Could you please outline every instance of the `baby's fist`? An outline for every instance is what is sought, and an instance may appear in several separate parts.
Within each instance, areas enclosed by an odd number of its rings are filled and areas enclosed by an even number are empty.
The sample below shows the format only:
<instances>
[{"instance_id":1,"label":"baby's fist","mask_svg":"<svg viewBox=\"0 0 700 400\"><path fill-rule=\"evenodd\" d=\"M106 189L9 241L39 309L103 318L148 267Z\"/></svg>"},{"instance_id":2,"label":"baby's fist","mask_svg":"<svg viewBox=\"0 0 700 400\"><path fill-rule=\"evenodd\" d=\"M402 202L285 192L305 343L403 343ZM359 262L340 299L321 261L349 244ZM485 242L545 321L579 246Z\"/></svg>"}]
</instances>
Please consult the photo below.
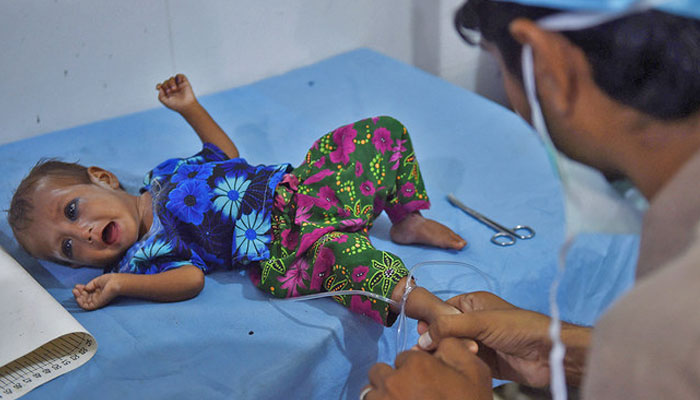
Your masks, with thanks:
<instances>
[{"instance_id":1,"label":"baby's fist","mask_svg":"<svg viewBox=\"0 0 700 400\"><path fill-rule=\"evenodd\" d=\"M196 98L189 82L186 76L182 74L178 74L156 85L156 89L158 90L158 99L168 108L181 113L188 107L196 103Z\"/></svg>"}]
</instances>

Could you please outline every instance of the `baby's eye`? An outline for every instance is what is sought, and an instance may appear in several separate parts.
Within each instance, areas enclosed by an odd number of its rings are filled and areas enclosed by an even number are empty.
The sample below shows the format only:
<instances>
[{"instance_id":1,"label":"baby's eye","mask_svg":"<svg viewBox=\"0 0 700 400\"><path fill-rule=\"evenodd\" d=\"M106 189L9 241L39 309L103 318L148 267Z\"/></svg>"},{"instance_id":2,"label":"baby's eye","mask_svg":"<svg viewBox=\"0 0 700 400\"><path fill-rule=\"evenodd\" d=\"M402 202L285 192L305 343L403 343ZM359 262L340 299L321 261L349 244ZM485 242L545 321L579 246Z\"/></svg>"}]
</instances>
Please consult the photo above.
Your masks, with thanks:
<instances>
[{"instance_id":1,"label":"baby's eye","mask_svg":"<svg viewBox=\"0 0 700 400\"><path fill-rule=\"evenodd\" d=\"M78 214L78 198L71 200L66 206L64 210L65 217L72 221L76 221Z\"/></svg>"},{"instance_id":2,"label":"baby's eye","mask_svg":"<svg viewBox=\"0 0 700 400\"><path fill-rule=\"evenodd\" d=\"M72 259L73 255L72 244L72 239L65 239L62 243L61 249L63 254L69 259Z\"/></svg>"}]
</instances>

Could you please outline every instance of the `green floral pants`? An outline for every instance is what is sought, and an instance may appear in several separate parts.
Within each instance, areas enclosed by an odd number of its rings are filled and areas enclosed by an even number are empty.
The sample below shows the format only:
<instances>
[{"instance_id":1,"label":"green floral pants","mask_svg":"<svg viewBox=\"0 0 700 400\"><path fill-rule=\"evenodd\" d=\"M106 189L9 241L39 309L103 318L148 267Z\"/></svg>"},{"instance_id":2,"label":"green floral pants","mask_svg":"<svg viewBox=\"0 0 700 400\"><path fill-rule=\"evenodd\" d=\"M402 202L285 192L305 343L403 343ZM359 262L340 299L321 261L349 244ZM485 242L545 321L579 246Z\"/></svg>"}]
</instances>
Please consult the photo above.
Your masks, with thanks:
<instances>
[{"instance_id":1,"label":"green floral pants","mask_svg":"<svg viewBox=\"0 0 700 400\"><path fill-rule=\"evenodd\" d=\"M278 297L294 297L321 291L362 290L390 297L396 285L408 272L400 258L388 252L376 249L372 246L368 232L377 216L384 210L394 224L409 214L430 206L409 135L402 123L390 117L375 117L341 127L327 134L315 142L301 165L288 174L277 188L275 202L272 213L272 242L270 246L271 259L260 262L259 269L251 271L251 277L258 287ZM395 318L390 311L388 303L364 296L334 296L336 301L387 326L392 324Z\"/></svg>"}]
</instances>

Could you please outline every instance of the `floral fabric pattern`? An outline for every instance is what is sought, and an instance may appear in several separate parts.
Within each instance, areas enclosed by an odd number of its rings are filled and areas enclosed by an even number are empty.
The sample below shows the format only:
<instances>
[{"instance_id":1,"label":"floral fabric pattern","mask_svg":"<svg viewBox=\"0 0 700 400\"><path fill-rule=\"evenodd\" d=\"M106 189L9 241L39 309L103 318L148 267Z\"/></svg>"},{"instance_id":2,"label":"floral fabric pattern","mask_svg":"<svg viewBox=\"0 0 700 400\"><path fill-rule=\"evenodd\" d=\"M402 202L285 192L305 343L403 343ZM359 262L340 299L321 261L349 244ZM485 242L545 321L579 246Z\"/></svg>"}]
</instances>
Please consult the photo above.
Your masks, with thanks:
<instances>
[{"instance_id":1,"label":"floral fabric pattern","mask_svg":"<svg viewBox=\"0 0 700 400\"><path fill-rule=\"evenodd\" d=\"M374 248L370 242L368 232L377 216L384 210L393 222L398 222L411 212L429 208L429 202L407 130L401 123L391 117L376 117L340 127L316 141L300 166L294 169L277 188L272 217L272 242L270 246L270 258L259 263L259 271L252 270L251 278L258 287L278 297L292 297L323 291L335 291L349 289L363 290L390 297L396 285L408 272L398 256ZM391 325L395 317L385 302L362 296L334 296L335 300L352 310L385 325Z\"/></svg>"},{"instance_id":2,"label":"floral fabric pattern","mask_svg":"<svg viewBox=\"0 0 700 400\"><path fill-rule=\"evenodd\" d=\"M166 160L147 174L141 193L150 190L153 198L154 221L149 233L130 248L120 262L110 271L146 274L154 274L189 264L194 265L206 272L219 268L229 268L268 258L271 238L271 213L275 188L290 168L288 164L268 166L251 166L242 159L230 159L214 145L206 144L201 152L189 158Z\"/></svg>"},{"instance_id":3,"label":"floral fabric pattern","mask_svg":"<svg viewBox=\"0 0 700 400\"><path fill-rule=\"evenodd\" d=\"M407 130L399 121L389 117L375 117L344 126L328 133L314 143L300 166L292 170L289 165L251 166L243 158L230 159L217 147L207 143L201 152L189 158L166 160L147 174L141 192L150 191L153 197L154 220L149 233L129 249L118 265L105 272L152 274L191 264L205 271L250 264L249 276L256 286L278 297L294 297L321 291L362 290L390 297L396 285L408 272L398 256L373 248L368 233L376 217L384 210L394 224L412 212L429 208L430 204ZM395 318L387 303L365 296L334 296L337 302L382 324L391 325Z\"/></svg>"}]
</instances>

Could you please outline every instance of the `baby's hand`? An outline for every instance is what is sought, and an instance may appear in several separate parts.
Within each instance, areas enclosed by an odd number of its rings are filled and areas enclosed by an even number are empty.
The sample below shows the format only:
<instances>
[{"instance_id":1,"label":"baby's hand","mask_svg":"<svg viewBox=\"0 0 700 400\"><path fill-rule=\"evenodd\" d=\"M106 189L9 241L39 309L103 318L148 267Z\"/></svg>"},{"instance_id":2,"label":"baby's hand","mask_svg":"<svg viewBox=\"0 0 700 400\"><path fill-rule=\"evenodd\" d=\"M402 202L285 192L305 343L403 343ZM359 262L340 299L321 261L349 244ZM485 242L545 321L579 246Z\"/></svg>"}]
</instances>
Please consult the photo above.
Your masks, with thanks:
<instances>
[{"instance_id":1,"label":"baby's hand","mask_svg":"<svg viewBox=\"0 0 700 400\"><path fill-rule=\"evenodd\" d=\"M119 295L118 274L104 274L92 280L87 285L76 284L72 292L79 306L86 310L94 310L102 307L110 303L113 299Z\"/></svg>"},{"instance_id":2,"label":"baby's hand","mask_svg":"<svg viewBox=\"0 0 700 400\"><path fill-rule=\"evenodd\" d=\"M162 104L170 109L181 113L188 107L196 103L197 101L189 82L185 75L181 74L177 74L177 75L168 79L161 83L157 84L156 88L159 92L158 97Z\"/></svg>"}]
</instances>

